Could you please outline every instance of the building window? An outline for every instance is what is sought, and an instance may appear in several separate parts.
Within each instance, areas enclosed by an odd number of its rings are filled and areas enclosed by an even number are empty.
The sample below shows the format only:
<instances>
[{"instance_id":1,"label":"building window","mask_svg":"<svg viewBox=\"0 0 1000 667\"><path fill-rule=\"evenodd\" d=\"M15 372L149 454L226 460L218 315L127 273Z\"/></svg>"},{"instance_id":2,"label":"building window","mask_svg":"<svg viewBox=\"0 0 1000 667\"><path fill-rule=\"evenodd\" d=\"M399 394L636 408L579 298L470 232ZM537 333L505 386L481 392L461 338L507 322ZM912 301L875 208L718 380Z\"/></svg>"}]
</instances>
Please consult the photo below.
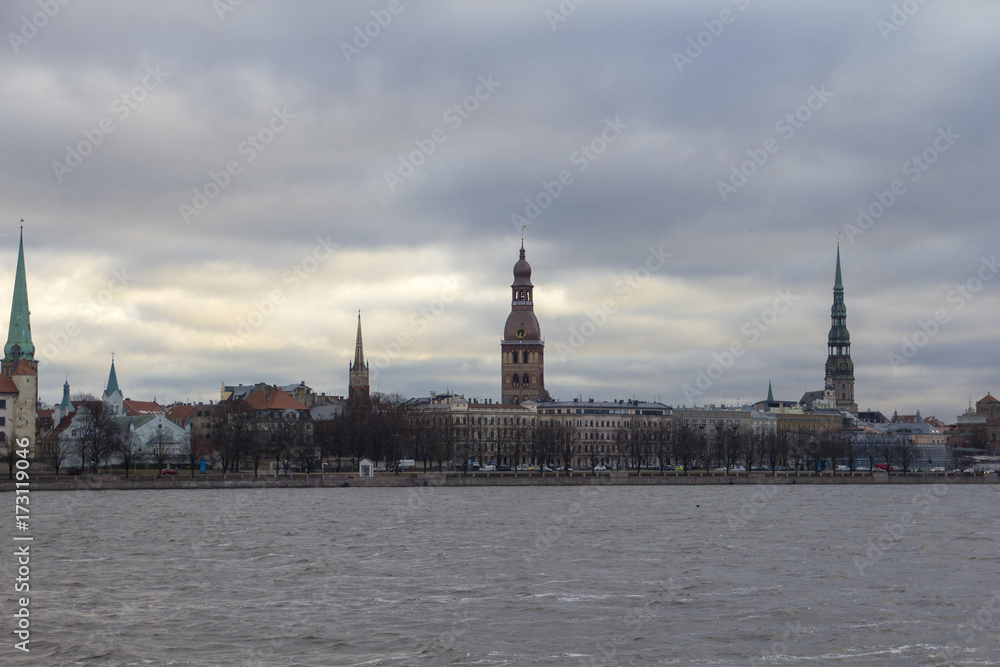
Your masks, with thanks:
<instances>
[{"instance_id":1,"label":"building window","mask_svg":"<svg viewBox=\"0 0 1000 667\"><path fill-rule=\"evenodd\" d=\"M6 399L0 399L0 409L6 409Z\"/></svg>"}]
</instances>

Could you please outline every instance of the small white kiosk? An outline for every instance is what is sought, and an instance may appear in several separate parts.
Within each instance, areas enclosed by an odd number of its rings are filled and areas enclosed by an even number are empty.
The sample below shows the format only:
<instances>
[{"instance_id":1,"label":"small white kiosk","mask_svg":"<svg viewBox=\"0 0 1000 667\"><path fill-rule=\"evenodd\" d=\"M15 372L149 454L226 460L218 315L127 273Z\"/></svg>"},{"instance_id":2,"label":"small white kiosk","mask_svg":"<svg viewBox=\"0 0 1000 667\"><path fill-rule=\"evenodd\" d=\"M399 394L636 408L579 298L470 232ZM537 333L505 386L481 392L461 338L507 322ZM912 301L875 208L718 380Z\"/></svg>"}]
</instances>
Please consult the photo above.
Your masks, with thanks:
<instances>
[{"instance_id":1,"label":"small white kiosk","mask_svg":"<svg viewBox=\"0 0 1000 667\"><path fill-rule=\"evenodd\" d=\"M374 462L367 458L365 458L360 461L359 468L359 478L373 478L374 474Z\"/></svg>"}]
</instances>

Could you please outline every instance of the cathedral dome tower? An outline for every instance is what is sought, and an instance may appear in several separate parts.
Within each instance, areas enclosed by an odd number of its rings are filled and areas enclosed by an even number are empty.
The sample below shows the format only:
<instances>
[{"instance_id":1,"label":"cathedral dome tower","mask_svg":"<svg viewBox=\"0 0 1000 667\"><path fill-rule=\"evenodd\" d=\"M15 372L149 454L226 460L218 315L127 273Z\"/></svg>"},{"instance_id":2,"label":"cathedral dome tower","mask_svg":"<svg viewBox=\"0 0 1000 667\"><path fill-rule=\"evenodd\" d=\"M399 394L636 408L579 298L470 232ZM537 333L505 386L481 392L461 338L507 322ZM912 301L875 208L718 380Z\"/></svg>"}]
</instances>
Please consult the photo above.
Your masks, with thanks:
<instances>
[{"instance_id":1,"label":"cathedral dome tower","mask_svg":"<svg viewBox=\"0 0 1000 667\"><path fill-rule=\"evenodd\" d=\"M544 344L542 340L538 321L533 311L533 286L531 282L531 268L526 259L523 238L519 258L513 269L514 280L511 286L512 293L511 310L505 324L501 345L502 399L504 403L519 403L525 401L539 401L547 397L544 387L543 362Z\"/></svg>"}]
</instances>

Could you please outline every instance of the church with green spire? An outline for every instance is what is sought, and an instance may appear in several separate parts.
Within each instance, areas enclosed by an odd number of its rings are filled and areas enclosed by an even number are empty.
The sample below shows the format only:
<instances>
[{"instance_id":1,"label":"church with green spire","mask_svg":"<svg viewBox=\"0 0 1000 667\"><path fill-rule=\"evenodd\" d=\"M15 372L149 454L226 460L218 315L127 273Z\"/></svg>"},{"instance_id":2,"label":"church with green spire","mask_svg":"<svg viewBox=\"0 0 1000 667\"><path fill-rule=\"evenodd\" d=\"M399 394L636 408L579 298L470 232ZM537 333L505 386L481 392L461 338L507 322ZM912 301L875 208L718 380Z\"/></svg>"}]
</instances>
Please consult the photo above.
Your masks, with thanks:
<instances>
[{"instance_id":1,"label":"church with green spire","mask_svg":"<svg viewBox=\"0 0 1000 667\"><path fill-rule=\"evenodd\" d=\"M833 301L831 312L831 326L828 337L828 357L825 368L825 376L828 389L832 388L837 409L857 414L858 408L854 396L854 367L850 351L850 336L846 323L847 313L845 304L840 255L840 247L838 241Z\"/></svg>"},{"instance_id":2,"label":"church with green spire","mask_svg":"<svg viewBox=\"0 0 1000 667\"><path fill-rule=\"evenodd\" d=\"M26 281L22 228L19 246L10 316L8 338L4 347L4 356L0 366L0 372L6 380L3 384L8 391L13 388L17 392L12 401L12 430L3 429L4 437L29 438L33 452L35 443L38 391L37 379L38 361L34 358L35 347L32 340Z\"/></svg>"}]
</instances>

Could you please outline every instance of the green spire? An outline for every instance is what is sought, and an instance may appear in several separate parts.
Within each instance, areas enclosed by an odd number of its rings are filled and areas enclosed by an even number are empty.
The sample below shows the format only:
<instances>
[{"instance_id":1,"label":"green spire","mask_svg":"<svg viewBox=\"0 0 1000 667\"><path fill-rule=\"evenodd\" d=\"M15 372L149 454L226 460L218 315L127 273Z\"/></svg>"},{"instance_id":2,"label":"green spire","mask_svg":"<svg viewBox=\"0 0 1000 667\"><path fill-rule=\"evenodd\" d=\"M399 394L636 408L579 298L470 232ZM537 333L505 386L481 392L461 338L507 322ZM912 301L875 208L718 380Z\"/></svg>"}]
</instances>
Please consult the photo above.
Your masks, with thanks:
<instances>
[{"instance_id":1,"label":"green spire","mask_svg":"<svg viewBox=\"0 0 1000 667\"><path fill-rule=\"evenodd\" d=\"M839 246L839 242L838 240L837 251L836 269L835 282L834 289L842 292L844 288L843 287L841 269L840 255Z\"/></svg>"},{"instance_id":2,"label":"green spire","mask_svg":"<svg viewBox=\"0 0 1000 667\"><path fill-rule=\"evenodd\" d=\"M63 394L62 401L60 405L60 410L64 416L74 409L70 397L70 386L67 378L63 386Z\"/></svg>"},{"instance_id":3,"label":"green spire","mask_svg":"<svg viewBox=\"0 0 1000 667\"><path fill-rule=\"evenodd\" d=\"M769 379L769 383L767 399L768 402L772 402L774 401L772 388L771 382Z\"/></svg>"},{"instance_id":4,"label":"green spire","mask_svg":"<svg viewBox=\"0 0 1000 667\"><path fill-rule=\"evenodd\" d=\"M116 392L120 392L114 364L113 356L111 366L107 387L103 396L108 397L112 395Z\"/></svg>"},{"instance_id":5,"label":"green spire","mask_svg":"<svg viewBox=\"0 0 1000 667\"><path fill-rule=\"evenodd\" d=\"M13 361L12 348L17 345L20 351L20 358L34 362L34 347L31 337L28 302L26 284L23 245L23 227L22 227L16 271L10 318L8 339L4 347L4 361Z\"/></svg>"}]
</instances>

